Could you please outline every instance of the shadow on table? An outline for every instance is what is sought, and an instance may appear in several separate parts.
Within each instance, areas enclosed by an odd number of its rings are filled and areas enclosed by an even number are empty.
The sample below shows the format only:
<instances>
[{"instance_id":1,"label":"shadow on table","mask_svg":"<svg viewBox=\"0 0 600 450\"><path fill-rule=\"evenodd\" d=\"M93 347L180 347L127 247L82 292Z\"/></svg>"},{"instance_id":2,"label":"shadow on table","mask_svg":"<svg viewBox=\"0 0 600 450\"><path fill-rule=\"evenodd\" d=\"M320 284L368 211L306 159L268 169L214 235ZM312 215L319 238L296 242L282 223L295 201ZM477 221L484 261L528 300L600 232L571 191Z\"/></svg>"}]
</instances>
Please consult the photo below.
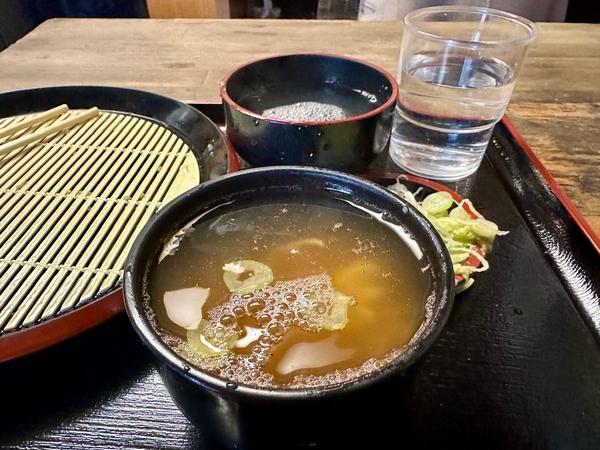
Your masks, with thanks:
<instances>
[{"instance_id":1,"label":"shadow on table","mask_svg":"<svg viewBox=\"0 0 600 450\"><path fill-rule=\"evenodd\" d=\"M52 347L34 354L0 364L0 397L2 404L0 411L0 444L12 444L35 438L46 430L68 422L104 403L131 387L136 381L151 372L150 355L134 333L126 316L122 314L102 325Z\"/></svg>"}]
</instances>

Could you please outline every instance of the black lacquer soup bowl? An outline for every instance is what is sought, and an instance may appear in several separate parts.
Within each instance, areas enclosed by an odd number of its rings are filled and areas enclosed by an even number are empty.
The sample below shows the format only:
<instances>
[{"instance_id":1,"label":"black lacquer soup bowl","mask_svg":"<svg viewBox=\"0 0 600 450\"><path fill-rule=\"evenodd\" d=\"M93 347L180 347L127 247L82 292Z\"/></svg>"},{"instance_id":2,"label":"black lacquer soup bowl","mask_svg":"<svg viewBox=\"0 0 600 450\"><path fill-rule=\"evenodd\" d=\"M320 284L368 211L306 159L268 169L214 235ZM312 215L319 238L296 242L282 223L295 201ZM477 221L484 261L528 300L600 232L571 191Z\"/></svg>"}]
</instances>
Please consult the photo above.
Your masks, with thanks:
<instances>
[{"instance_id":1,"label":"black lacquer soup bowl","mask_svg":"<svg viewBox=\"0 0 600 450\"><path fill-rule=\"evenodd\" d=\"M357 420L374 420L378 414L386 414L390 405L386 386L398 384L409 368L422 358L440 333L450 313L453 301L455 284L451 261L442 241L429 222L413 207L377 184L352 175L327 169L292 166L277 166L244 170L204 183L179 196L156 213L136 240L129 255L125 271L124 291L126 307L131 322L138 335L154 355L159 373L174 402L197 427L212 445L220 444L226 448L292 448L320 445L338 446L355 435L350 424ZM258 386L231 380L195 366L167 345L153 322L149 286L165 246L176 232L190 225L195 228L204 221L258 204L263 205L271 203L317 204L330 208L347 208L352 205L353 214L364 215L376 226L382 222L393 229L399 245L410 247L408 252L428 278L423 319L414 336L394 358L355 378L326 385L297 387ZM381 332L374 326L373 333Z\"/></svg>"}]
</instances>

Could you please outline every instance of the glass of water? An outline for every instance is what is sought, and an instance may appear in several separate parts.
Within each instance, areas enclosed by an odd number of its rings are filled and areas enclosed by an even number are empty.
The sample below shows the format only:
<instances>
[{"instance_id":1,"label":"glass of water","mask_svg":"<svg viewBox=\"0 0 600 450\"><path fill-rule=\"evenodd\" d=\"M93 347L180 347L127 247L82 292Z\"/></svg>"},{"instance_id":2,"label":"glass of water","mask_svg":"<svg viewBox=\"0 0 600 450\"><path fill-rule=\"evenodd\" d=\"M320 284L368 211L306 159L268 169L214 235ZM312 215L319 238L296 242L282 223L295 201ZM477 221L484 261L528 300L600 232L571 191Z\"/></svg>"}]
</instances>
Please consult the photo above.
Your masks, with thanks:
<instances>
[{"instance_id":1,"label":"glass of water","mask_svg":"<svg viewBox=\"0 0 600 450\"><path fill-rule=\"evenodd\" d=\"M506 12L485 8L461 6L442 6L416 10L406 15L397 78L400 88L394 117L389 156L399 166L408 172L427 178L449 181L459 180L473 174L479 167L495 126L504 114L529 46L537 34L537 28L531 21Z\"/></svg>"}]
</instances>

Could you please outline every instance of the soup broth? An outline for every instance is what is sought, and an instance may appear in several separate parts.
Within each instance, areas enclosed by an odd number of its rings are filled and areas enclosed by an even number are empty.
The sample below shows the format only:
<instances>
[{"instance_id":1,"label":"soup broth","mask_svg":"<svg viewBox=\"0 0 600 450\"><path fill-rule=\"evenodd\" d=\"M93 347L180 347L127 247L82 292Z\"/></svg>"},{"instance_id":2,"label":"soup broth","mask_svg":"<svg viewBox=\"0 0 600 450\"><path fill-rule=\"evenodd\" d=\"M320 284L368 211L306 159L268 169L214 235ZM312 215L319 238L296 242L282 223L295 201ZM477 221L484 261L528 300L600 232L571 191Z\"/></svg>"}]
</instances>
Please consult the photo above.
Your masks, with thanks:
<instances>
[{"instance_id":1,"label":"soup broth","mask_svg":"<svg viewBox=\"0 0 600 450\"><path fill-rule=\"evenodd\" d=\"M308 203L259 204L243 209L216 210L213 217L205 217L179 235L176 250L163 254L148 276L149 311L164 341L192 364L236 383L274 387L301 387L334 384L358 377L379 367L398 355L415 334L424 319L429 282L427 271L394 229L377 218L342 201L343 207L323 206L316 201ZM168 308L187 303L182 322Z\"/></svg>"}]
</instances>

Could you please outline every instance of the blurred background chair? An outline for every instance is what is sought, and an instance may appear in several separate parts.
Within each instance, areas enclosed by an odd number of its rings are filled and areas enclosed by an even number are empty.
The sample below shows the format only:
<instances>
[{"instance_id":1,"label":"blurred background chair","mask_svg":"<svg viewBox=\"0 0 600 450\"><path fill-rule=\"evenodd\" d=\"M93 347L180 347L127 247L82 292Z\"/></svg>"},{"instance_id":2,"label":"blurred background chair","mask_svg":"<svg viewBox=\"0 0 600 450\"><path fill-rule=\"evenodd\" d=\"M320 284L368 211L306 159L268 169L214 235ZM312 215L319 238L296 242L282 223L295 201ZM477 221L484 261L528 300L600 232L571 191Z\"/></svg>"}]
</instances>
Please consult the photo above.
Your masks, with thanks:
<instances>
[{"instance_id":1,"label":"blurred background chair","mask_svg":"<svg viewBox=\"0 0 600 450\"><path fill-rule=\"evenodd\" d=\"M390 20L402 20L408 12L423 7L445 5L473 5L494 8L520 15L534 21L545 22L557 22L600 23L600 2L596 0L319 0L317 16L318 19L352 19L377 21Z\"/></svg>"},{"instance_id":2,"label":"blurred background chair","mask_svg":"<svg viewBox=\"0 0 600 450\"><path fill-rule=\"evenodd\" d=\"M245 1L215 0L146 0L148 14L150 18L228 18L240 16L240 9L246 10ZM243 5L243 8L239 8Z\"/></svg>"},{"instance_id":3,"label":"blurred background chair","mask_svg":"<svg viewBox=\"0 0 600 450\"><path fill-rule=\"evenodd\" d=\"M0 0L0 51L12 44L45 20L58 17L69 17L80 18L91 17L102 18L119 17L123 18L148 17L146 0L12 0Z\"/></svg>"}]
</instances>

